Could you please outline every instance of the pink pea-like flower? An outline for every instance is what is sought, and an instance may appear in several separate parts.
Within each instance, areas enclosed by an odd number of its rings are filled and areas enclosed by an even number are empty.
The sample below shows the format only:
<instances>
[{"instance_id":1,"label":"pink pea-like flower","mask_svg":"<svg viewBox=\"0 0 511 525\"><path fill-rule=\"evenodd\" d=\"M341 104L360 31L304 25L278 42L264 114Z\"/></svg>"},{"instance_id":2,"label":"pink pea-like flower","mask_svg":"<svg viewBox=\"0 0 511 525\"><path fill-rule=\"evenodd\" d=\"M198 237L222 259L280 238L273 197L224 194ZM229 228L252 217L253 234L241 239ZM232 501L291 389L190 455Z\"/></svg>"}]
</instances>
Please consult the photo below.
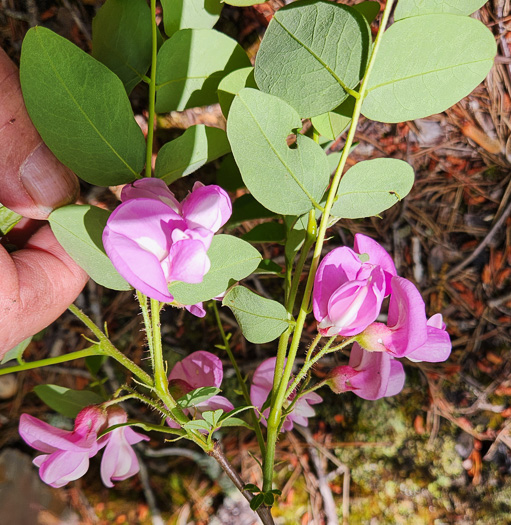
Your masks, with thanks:
<instances>
[{"instance_id":1,"label":"pink pea-like flower","mask_svg":"<svg viewBox=\"0 0 511 525\"><path fill-rule=\"evenodd\" d=\"M99 439L98 444L100 448L105 447L101 463L101 478L105 486L110 487L114 486L111 480L118 481L122 481L134 475L139 472L139 465L138 460L132 446L144 440L148 441L150 437L137 433L128 426L124 426L115 429ZM108 408L108 418L106 426L110 427L118 424L127 423L127 414L119 407Z\"/></svg>"},{"instance_id":2,"label":"pink pea-like flower","mask_svg":"<svg viewBox=\"0 0 511 525\"><path fill-rule=\"evenodd\" d=\"M28 445L45 454L36 457L33 462L39 469L39 475L44 482L53 487L59 488L74 480L78 479L88 471L90 458L96 455L101 448L106 447L102 460L101 469L102 480L107 487L113 486L111 480L123 480L138 472L139 466L131 445L148 438L137 433L128 427L118 428L98 440L97 436L99 432L113 425L126 422L128 418L122 409L114 407L105 410L95 406L83 408L76 417L73 432L56 428L28 414L22 414L20 418L19 434Z\"/></svg>"},{"instance_id":3,"label":"pink pea-like flower","mask_svg":"<svg viewBox=\"0 0 511 525\"><path fill-rule=\"evenodd\" d=\"M318 328L321 335L328 336L340 335L345 336L353 336L359 334L378 317L384 297L391 293L391 278L397 274L392 258L377 242L361 234L355 234L354 250L347 247L342 247L332 250L320 263L315 277L313 297L313 305L314 315L319 324Z\"/></svg>"},{"instance_id":4,"label":"pink pea-like flower","mask_svg":"<svg viewBox=\"0 0 511 525\"><path fill-rule=\"evenodd\" d=\"M221 360L212 353L205 351L196 351L186 357L181 361L175 364L169 376L169 389L178 400L183 395L196 389L203 387L220 387L223 379L223 368ZM221 409L225 412L231 412L234 408L230 401L221 395L215 395L204 401L195 404L193 409L185 409L184 411L195 417L201 413L207 411ZM167 419L169 426L176 428L180 427L174 421Z\"/></svg>"},{"instance_id":5,"label":"pink pea-like flower","mask_svg":"<svg viewBox=\"0 0 511 525\"><path fill-rule=\"evenodd\" d=\"M274 376L275 372L276 358L271 358L262 362L255 371L252 381L250 393L250 397L253 405L259 408L263 415L262 421L266 426L266 418L268 417L270 409L266 408L263 412L262 409L272 389ZM311 392L299 398L294 407L293 411L287 416L282 428L286 431L290 431L293 427L294 423L307 427L309 418L314 416L316 411L310 406L322 402L322 398L316 392ZM285 401L284 408L290 405L296 395L292 394L289 399Z\"/></svg>"},{"instance_id":6,"label":"pink pea-like flower","mask_svg":"<svg viewBox=\"0 0 511 525\"><path fill-rule=\"evenodd\" d=\"M336 367L329 374L327 383L335 393L351 391L358 396L367 400L374 400L398 394L404 386L405 376L403 365L388 354L383 352L368 352L355 343L352 348L348 365Z\"/></svg>"},{"instance_id":7,"label":"pink pea-like flower","mask_svg":"<svg viewBox=\"0 0 511 525\"><path fill-rule=\"evenodd\" d=\"M226 192L218 186L205 186L198 182L194 186L192 191L180 204L162 180L150 178L139 180L123 189L121 196L122 202L110 215L103 234L103 243L108 256L119 273L134 287L149 297L164 302L172 302L175 298L168 292L168 285L172 282L200 283L210 268L210 261L207 254L214 233L227 222L232 212L231 202ZM200 305L191 305L189 311L202 317L205 313Z\"/></svg>"},{"instance_id":8,"label":"pink pea-like flower","mask_svg":"<svg viewBox=\"0 0 511 525\"><path fill-rule=\"evenodd\" d=\"M370 351L386 352L395 357L407 357L415 361L440 362L444 361L449 357L452 347L449 335L446 331L441 314L437 314L426 320L425 305L420 293L414 285L406 279L401 277L392 277L392 294L390 300L387 325L380 323L372 323L357 339L361 346Z\"/></svg>"}]
</instances>

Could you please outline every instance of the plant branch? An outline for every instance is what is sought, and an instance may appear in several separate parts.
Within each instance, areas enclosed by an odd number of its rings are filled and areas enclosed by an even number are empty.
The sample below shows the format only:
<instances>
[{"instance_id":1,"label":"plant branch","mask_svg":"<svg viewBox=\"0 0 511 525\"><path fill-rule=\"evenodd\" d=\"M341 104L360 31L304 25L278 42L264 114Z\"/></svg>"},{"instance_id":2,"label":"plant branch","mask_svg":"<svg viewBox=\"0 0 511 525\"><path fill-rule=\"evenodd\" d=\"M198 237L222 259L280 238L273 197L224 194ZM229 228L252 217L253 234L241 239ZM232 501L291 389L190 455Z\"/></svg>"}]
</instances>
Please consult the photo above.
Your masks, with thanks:
<instances>
[{"instance_id":1,"label":"plant branch","mask_svg":"<svg viewBox=\"0 0 511 525\"><path fill-rule=\"evenodd\" d=\"M99 345L93 345L95 346L83 350L70 353L57 357L44 359L15 366L0 369L0 376L32 369L59 364L70 361L91 356L104 355L108 355L100 349Z\"/></svg>"},{"instance_id":2,"label":"plant branch","mask_svg":"<svg viewBox=\"0 0 511 525\"><path fill-rule=\"evenodd\" d=\"M286 366L282 375L276 396L274 392L272 407L268 418L267 451L263 467L263 491L270 491L272 484L274 459L276 444L280 422L282 406L286 399L286 391L299 345L305 321L308 314L313 285L328 225L330 212L334 202L345 165L353 143L361 112L362 104L367 92L367 87L371 71L374 65L383 34L387 25L394 2L394 0L388 0L384 12L380 26L373 47L366 72L360 86L359 95L356 99L351 125L338 166L332 180L327 199L321 219L310 269L299 313L297 318L293 336L290 344ZM308 363L307 371L311 367L310 363L317 361L317 356Z\"/></svg>"},{"instance_id":3,"label":"plant branch","mask_svg":"<svg viewBox=\"0 0 511 525\"><path fill-rule=\"evenodd\" d=\"M213 448L207 453L217 461L220 466L231 480L235 486L241 493L249 503L250 503L254 496L251 492L244 490L245 484L237 472L225 456L220 446L219 442L215 442ZM265 506L260 506L256 511L264 525L275 525L271 513L271 509Z\"/></svg>"},{"instance_id":4,"label":"plant branch","mask_svg":"<svg viewBox=\"0 0 511 525\"><path fill-rule=\"evenodd\" d=\"M115 347L108 338L95 324L88 316L73 304L68 307L71 312L87 326L98 339L98 343L103 355L108 355L117 361L130 371L147 386L151 388L154 384L152 378L143 370Z\"/></svg>"}]
</instances>

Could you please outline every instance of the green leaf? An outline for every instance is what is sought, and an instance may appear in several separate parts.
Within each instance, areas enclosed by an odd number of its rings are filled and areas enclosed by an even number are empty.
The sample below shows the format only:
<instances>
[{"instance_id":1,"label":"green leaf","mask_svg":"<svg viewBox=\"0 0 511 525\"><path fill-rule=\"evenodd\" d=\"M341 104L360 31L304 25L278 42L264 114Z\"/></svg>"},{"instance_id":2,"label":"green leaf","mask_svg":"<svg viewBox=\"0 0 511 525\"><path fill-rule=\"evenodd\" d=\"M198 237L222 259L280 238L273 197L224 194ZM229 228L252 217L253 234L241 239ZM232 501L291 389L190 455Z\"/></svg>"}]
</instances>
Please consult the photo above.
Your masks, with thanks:
<instances>
[{"instance_id":1,"label":"green leaf","mask_svg":"<svg viewBox=\"0 0 511 525\"><path fill-rule=\"evenodd\" d=\"M217 89L222 78L232 71L244 67L250 66L250 62L244 50L230 37L211 29L184 29L177 32L163 44L158 53L158 65L156 77L157 86L156 107L156 112L180 111L190 107L206 105L217 102Z\"/></svg>"},{"instance_id":2,"label":"green leaf","mask_svg":"<svg viewBox=\"0 0 511 525\"><path fill-rule=\"evenodd\" d=\"M174 297L176 302L183 305L190 305L209 300L225 291L233 284L251 274L257 267L262 258L258 251L245 241L229 235L215 235L208 252L211 263L210 271L204 276L203 282L198 284L192 284L176 282L169 285L169 291Z\"/></svg>"},{"instance_id":3,"label":"green leaf","mask_svg":"<svg viewBox=\"0 0 511 525\"><path fill-rule=\"evenodd\" d=\"M217 184L228 191L234 192L238 189L244 187L244 184L239 171L232 154L227 154L221 161L219 169L217 170L216 177Z\"/></svg>"},{"instance_id":4,"label":"green leaf","mask_svg":"<svg viewBox=\"0 0 511 525\"><path fill-rule=\"evenodd\" d=\"M94 281L108 288L116 290L127 290L131 289L130 285L122 278L112 264L105 252L102 241L102 234L110 213L109 211L90 205L69 205L57 209L50 214L49 219L50 225L56 238L73 260L87 272Z\"/></svg>"},{"instance_id":5,"label":"green leaf","mask_svg":"<svg viewBox=\"0 0 511 525\"><path fill-rule=\"evenodd\" d=\"M414 178L413 168L407 163L401 160L388 158L379 158L358 163L347 171L341 180L337 194L338 198L332 207L331 214L336 217L353 219L374 216L389 208L407 195L413 186Z\"/></svg>"},{"instance_id":6,"label":"green leaf","mask_svg":"<svg viewBox=\"0 0 511 525\"><path fill-rule=\"evenodd\" d=\"M255 273L260 274L269 274L280 277L284 278L283 272L283 268L278 264L273 261L268 259L263 259L255 271Z\"/></svg>"},{"instance_id":7,"label":"green leaf","mask_svg":"<svg viewBox=\"0 0 511 525\"><path fill-rule=\"evenodd\" d=\"M353 6L353 8L359 12L367 21L370 24L375 20L378 15L380 11L380 6L379 2L373 1L365 1L360 3Z\"/></svg>"},{"instance_id":8,"label":"green leaf","mask_svg":"<svg viewBox=\"0 0 511 525\"><path fill-rule=\"evenodd\" d=\"M322 148L311 139L298 133L295 146L289 148L285 142L289 134L302 126L298 113L284 101L274 96L249 88L245 88L239 92L232 104L227 125L227 133L234 157L242 175L243 180L253 196L264 206L275 213L296 215L307 212L319 202L328 184L330 176L327 158Z\"/></svg>"},{"instance_id":9,"label":"green leaf","mask_svg":"<svg viewBox=\"0 0 511 525\"><path fill-rule=\"evenodd\" d=\"M226 427L242 427L247 428L253 430L253 427L247 423L247 422L242 419L236 417L232 417L221 422L221 428Z\"/></svg>"},{"instance_id":10,"label":"green leaf","mask_svg":"<svg viewBox=\"0 0 511 525\"><path fill-rule=\"evenodd\" d=\"M290 321L289 316L284 306L275 301L264 298L254 293L247 288L240 286L236 286L227 293L224 298L222 304L230 308L236 318L244 336L249 341L255 344L260 344L272 341L278 337L289 327Z\"/></svg>"},{"instance_id":11,"label":"green leaf","mask_svg":"<svg viewBox=\"0 0 511 525\"><path fill-rule=\"evenodd\" d=\"M234 71L223 78L218 87L218 97L223 115L227 118L232 102L241 89L248 87L257 89L257 85L254 78L254 67L248 67Z\"/></svg>"},{"instance_id":12,"label":"green leaf","mask_svg":"<svg viewBox=\"0 0 511 525\"><path fill-rule=\"evenodd\" d=\"M204 430L208 432L212 431L211 430L211 427L207 422L202 419L196 419L198 420L193 420L186 422L188 423L183 424L183 428L190 430Z\"/></svg>"},{"instance_id":13,"label":"green leaf","mask_svg":"<svg viewBox=\"0 0 511 525\"><path fill-rule=\"evenodd\" d=\"M24 352L29 345L32 340L32 336L23 341L7 352L4 355L0 363L2 365L12 360L16 359L19 365L23 363L22 356Z\"/></svg>"},{"instance_id":14,"label":"green leaf","mask_svg":"<svg viewBox=\"0 0 511 525\"><path fill-rule=\"evenodd\" d=\"M219 427L219 423L222 415L224 413L223 409L216 409L218 410L210 411L206 411L201 414L204 420L209 424L212 429L216 429Z\"/></svg>"},{"instance_id":15,"label":"green leaf","mask_svg":"<svg viewBox=\"0 0 511 525\"><path fill-rule=\"evenodd\" d=\"M261 490L257 485L248 483L250 484L248 484L244 485L243 489L249 492L255 493L260 492L261 492Z\"/></svg>"},{"instance_id":16,"label":"green leaf","mask_svg":"<svg viewBox=\"0 0 511 525\"><path fill-rule=\"evenodd\" d=\"M496 44L492 33L479 20L448 14L446 15L428 15L404 19L392 25L383 35L379 52L369 81L368 90L362 109L363 114L370 119L383 122L392 123L421 118L444 111L470 93L486 76L492 66L496 51Z\"/></svg>"},{"instance_id":17,"label":"green leaf","mask_svg":"<svg viewBox=\"0 0 511 525\"><path fill-rule=\"evenodd\" d=\"M49 384L34 386L34 391L37 395L44 403L57 412L69 418L75 418L82 409L88 406L103 403L104 399L97 394L87 390L73 390L57 385Z\"/></svg>"},{"instance_id":18,"label":"green leaf","mask_svg":"<svg viewBox=\"0 0 511 525\"><path fill-rule=\"evenodd\" d=\"M157 157L155 167L155 177L163 179L168 185L180 178L192 173L207 163L216 159L230 152L230 147L225 133L222 129L200 125L196 125L189 128L178 138L167 143L161 148Z\"/></svg>"},{"instance_id":19,"label":"green leaf","mask_svg":"<svg viewBox=\"0 0 511 525\"><path fill-rule=\"evenodd\" d=\"M1 204L0 205L0 237L6 235L23 217Z\"/></svg>"},{"instance_id":20,"label":"green leaf","mask_svg":"<svg viewBox=\"0 0 511 525\"><path fill-rule=\"evenodd\" d=\"M146 0L107 0L98 12L92 23L93 47L92 56L104 64L121 79L128 94L140 82L150 66L152 49L151 26L151 12Z\"/></svg>"},{"instance_id":21,"label":"green leaf","mask_svg":"<svg viewBox=\"0 0 511 525\"><path fill-rule=\"evenodd\" d=\"M67 40L42 27L34 27L28 31L23 42L20 75L24 99L29 115L44 141L60 161L64 163L85 181L101 186L116 185L129 182L138 177L145 163L145 142L142 131L135 120L127 94L121 81L112 71Z\"/></svg>"},{"instance_id":22,"label":"green leaf","mask_svg":"<svg viewBox=\"0 0 511 525\"><path fill-rule=\"evenodd\" d=\"M271 507L274 503L275 496L274 495L271 491L269 492L264 493L264 504L269 507Z\"/></svg>"},{"instance_id":23,"label":"green leaf","mask_svg":"<svg viewBox=\"0 0 511 525\"><path fill-rule=\"evenodd\" d=\"M177 404L182 408L186 408L195 406L200 403L207 400L218 393L220 389L216 387L200 387L186 394L177 400Z\"/></svg>"},{"instance_id":24,"label":"green leaf","mask_svg":"<svg viewBox=\"0 0 511 525\"><path fill-rule=\"evenodd\" d=\"M256 511L264 502L265 497L264 493L260 493L256 495L255 495L253 499L250 502L250 508L254 511Z\"/></svg>"},{"instance_id":25,"label":"green leaf","mask_svg":"<svg viewBox=\"0 0 511 525\"><path fill-rule=\"evenodd\" d=\"M94 356L89 356L85 358L85 363L87 368L92 376L96 377L98 373L102 366L109 357L105 355L92 355Z\"/></svg>"},{"instance_id":26,"label":"green leaf","mask_svg":"<svg viewBox=\"0 0 511 525\"><path fill-rule=\"evenodd\" d=\"M287 227L287 237L285 245L285 257L289 264L291 264L296 254L303 244L306 236L308 221L308 213L300 217L286 216L285 219Z\"/></svg>"},{"instance_id":27,"label":"green leaf","mask_svg":"<svg viewBox=\"0 0 511 525\"><path fill-rule=\"evenodd\" d=\"M274 222L268 222L257 225L248 232L242 235L242 239L248 242L255 243L280 243L284 242L286 234L285 226L283 224Z\"/></svg>"},{"instance_id":28,"label":"green leaf","mask_svg":"<svg viewBox=\"0 0 511 525\"><path fill-rule=\"evenodd\" d=\"M487 0L400 0L395 10L394 17L395 21L405 18L421 15L436 14L442 14L449 13L457 15L469 15L475 12L487 2Z\"/></svg>"},{"instance_id":29,"label":"green leaf","mask_svg":"<svg viewBox=\"0 0 511 525\"><path fill-rule=\"evenodd\" d=\"M164 25L166 34L170 37L178 30L189 28L198 29L211 29L216 23L220 15L223 5L220 0L162 0L163 16Z\"/></svg>"},{"instance_id":30,"label":"green leaf","mask_svg":"<svg viewBox=\"0 0 511 525\"><path fill-rule=\"evenodd\" d=\"M319 134L331 140L334 140L347 129L351 122L355 104L355 97L348 97L341 105L332 111L312 118L311 121L314 127Z\"/></svg>"},{"instance_id":31,"label":"green leaf","mask_svg":"<svg viewBox=\"0 0 511 525\"><path fill-rule=\"evenodd\" d=\"M276 213L267 209L261 204L250 194L244 194L233 202L233 211L231 217L226 225L226 226L231 228L243 222L256 219L270 218L277 217Z\"/></svg>"},{"instance_id":32,"label":"green leaf","mask_svg":"<svg viewBox=\"0 0 511 525\"><path fill-rule=\"evenodd\" d=\"M268 27L257 55L255 66L255 77L257 84L261 90L281 98L294 107L302 118L320 115L337 107L349 96L345 88L355 88L365 73L368 61L371 42L371 33L366 19L356 10L348 6L315 0L302 0L280 9L275 14Z\"/></svg>"}]
</instances>

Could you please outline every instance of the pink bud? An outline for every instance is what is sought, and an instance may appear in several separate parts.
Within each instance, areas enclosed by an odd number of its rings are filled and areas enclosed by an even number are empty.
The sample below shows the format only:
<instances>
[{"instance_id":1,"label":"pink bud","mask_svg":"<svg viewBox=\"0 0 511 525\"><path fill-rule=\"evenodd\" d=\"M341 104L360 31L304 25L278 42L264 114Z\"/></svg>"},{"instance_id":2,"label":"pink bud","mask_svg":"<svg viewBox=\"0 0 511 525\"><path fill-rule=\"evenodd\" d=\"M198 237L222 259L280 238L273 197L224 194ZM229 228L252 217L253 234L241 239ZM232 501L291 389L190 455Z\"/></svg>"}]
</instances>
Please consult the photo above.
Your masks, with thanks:
<instances>
[{"instance_id":1,"label":"pink bud","mask_svg":"<svg viewBox=\"0 0 511 525\"><path fill-rule=\"evenodd\" d=\"M363 399L374 400L395 395L401 391L404 385L405 375L402 364L386 353L380 352L368 352L355 343L351 351L349 365L337 367L330 372L327 383L335 393L351 391Z\"/></svg>"}]
</instances>

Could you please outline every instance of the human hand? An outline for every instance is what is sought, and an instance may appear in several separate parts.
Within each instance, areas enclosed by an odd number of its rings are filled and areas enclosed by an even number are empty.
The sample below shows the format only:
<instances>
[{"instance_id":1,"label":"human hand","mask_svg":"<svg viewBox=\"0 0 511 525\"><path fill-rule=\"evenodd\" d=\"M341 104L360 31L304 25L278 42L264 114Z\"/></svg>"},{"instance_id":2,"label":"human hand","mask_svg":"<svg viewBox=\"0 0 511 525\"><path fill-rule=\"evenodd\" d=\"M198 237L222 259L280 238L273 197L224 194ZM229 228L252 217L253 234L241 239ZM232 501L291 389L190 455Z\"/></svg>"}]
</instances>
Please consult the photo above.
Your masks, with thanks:
<instances>
[{"instance_id":1,"label":"human hand","mask_svg":"<svg viewBox=\"0 0 511 525\"><path fill-rule=\"evenodd\" d=\"M79 192L78 180L70 170L60 163L45 145L31 122L25 107L20 87L18 71L4 51L0 49L0 172L2 179L0 186L0 203L25 217L9 234L9 242L19 249L10 254L0 245L0 358L15 345L52 323L75 299L87 281L88 276L67 254L54 237L48 225L41 222L57 207L74 202Z\"/></svg>"}]
</instances>

